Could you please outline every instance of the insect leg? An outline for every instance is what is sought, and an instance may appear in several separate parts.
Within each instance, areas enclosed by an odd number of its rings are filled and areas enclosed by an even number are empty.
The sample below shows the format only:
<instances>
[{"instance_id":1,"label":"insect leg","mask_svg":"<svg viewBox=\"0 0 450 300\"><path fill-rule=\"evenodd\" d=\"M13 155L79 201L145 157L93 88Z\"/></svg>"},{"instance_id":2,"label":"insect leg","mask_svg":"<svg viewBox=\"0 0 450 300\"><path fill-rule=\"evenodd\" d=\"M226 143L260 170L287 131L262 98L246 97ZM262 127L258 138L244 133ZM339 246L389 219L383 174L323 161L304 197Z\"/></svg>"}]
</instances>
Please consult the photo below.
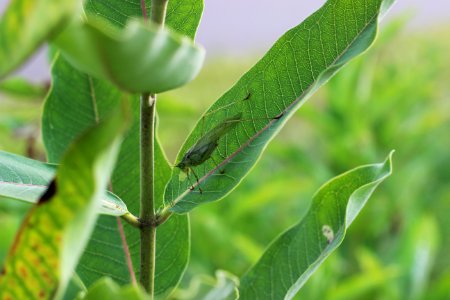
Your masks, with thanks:
<instances>
[{"instance_id":1,"label":"insect leg","mask_svg":"<svg viewBox=\"0 0 450 300\"><path fill-rule=\"evenodd\" d=\"M193 172L192 173L196 179L198 188L200 193L202 194L203 192L201 188L200 187L199 178L195 172L194 172L193 168L191 168L189 169Z\"/></svg>"},{"instance_id":2,"label":"insect leg","mask_svg":"<svg viewBox=\"0 0 450 300\"><path fill-rule=\"evenodd\" d=\"M188 172L186 174L190 187L191 185L190 189L191 191L194 190L194 186L190 178L189 171L191 169L188 169Z\"/></svg>"}]
</instances>

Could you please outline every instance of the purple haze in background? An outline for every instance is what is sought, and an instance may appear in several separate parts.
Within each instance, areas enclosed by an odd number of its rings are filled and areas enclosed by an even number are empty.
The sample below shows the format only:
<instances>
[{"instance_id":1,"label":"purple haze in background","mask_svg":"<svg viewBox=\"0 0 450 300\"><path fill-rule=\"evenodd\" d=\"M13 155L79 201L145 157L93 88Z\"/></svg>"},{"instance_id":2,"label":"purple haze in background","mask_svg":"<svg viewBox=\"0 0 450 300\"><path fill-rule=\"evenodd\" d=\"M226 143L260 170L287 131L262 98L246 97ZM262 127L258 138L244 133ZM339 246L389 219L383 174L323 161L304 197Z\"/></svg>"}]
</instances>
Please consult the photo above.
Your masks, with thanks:
<instances>
[{"instance_id":1,"label":"purple haze in background","mask_svg":"<svg viewBox=\"0 0 450 300\"><path fill-rule=\"evenodd\" d=\"M287 0L279 0L275 2L271 0L205 0L205 10L196 40L206 48L208 58L224 55L231 56L247 56L251 54L261 54L268 50L273 43L285 32L299 23L323 4L324 0L309 1ZM448 24L450 17L450 1L440 0L431 1L415 0L397 0L388 18L394 18L399 15L412 12L413 16L410 21L409 28L415 30L419 30L424 26L442 23ZM49 69L45 52L42 50L37 54L16 74L22 75L34 81L45 80L49 78ZM9 2L8 0L0 0L0 13L2 13Z\"/></svg>"}]
</instances>

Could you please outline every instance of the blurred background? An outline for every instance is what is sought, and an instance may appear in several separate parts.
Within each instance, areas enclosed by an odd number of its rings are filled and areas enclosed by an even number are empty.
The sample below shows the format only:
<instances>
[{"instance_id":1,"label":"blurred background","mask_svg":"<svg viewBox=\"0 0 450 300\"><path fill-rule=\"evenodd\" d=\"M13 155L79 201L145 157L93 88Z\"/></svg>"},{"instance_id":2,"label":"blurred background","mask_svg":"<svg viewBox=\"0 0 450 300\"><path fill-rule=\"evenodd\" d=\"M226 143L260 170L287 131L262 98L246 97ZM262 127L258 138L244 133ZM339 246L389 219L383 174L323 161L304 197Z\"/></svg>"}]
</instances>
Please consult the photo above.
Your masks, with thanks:
<instances>
[{"instance_id":1,"label":"blurred background","mask_svg":"<svg viewBox=\"0 0 450 300\"><path fill-rule=\"evenodd\" d=\"M195 285L221 268L239 276L258 260L268 243L280 233L300 220L307 210L314 192L327 180L358 165L383 161L391 149L395 149L394 174L379 188L351 227L343 244L319 269L300 292L298 299L450 299L450 37L450 2L400 0L383 24L379 37L374 47L346 67L303 106L269 146L259 163L236 190L220 202L202 206L191 214L192 236L191 261L180 290L175 296L181 299L195 289ZM294 26L320 6L324 1L317 1L313 4L290 0L280 0L276 7L268 0L229 0L208 2L197 39L208 51L207 63L199 77L186 87L161 95L159 100L160 138L172 163L180 146L204 110L237 81L286 30ZM7 84L0 83L0 149L44 160L45 156L39 134L39 120L49 78L48 64L44 49L15 75L21 77ZM27 207L13 203L0 203L0 227L6 238L0 240L0 263ZM8 1L0 0L0 12Z\"/></svg>"}]
</instances>

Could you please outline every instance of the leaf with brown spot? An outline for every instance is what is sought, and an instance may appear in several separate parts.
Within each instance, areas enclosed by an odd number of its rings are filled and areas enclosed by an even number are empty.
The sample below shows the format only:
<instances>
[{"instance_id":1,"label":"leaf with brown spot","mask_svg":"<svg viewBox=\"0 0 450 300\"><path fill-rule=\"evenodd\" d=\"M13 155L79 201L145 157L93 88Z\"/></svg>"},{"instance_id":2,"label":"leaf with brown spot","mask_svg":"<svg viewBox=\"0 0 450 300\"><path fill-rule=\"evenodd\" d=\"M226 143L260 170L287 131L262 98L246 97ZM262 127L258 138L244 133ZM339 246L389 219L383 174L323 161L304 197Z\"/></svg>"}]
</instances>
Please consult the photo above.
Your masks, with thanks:
<instances>
[{"instance_id":1,"label":"leaf with brown spot","mask_svg":"<svg viewBox=\"0 0 450 300\"><path fill-rule=\"evenodd\" d=\"M241 300L266 299L266 295L271 295L270 299L293 299L300 289L314 272L337 247L341 244L344 239L346 231L378 186L392 174L392 152L383 163L361 166L340 175L325 183L315 194L310 207L307 213L300 222L291 227L274 240L259 260L241 279L239 294Z\"/></svg>"},{"instance_id":2,"label":"leaf with brown spot","mask_svg":"<svg viewBox=\"0 0 450 300\"><path fill-rule=\"evenodd\" d=\"M98 125L88 130L70 146L63 158L57 172L58 190L50 188L44 197L46 205L35 205L28 214L23 222L5 262L4 273L0 277L0 297L4 299L12 295L18 298L37 299L47 298L52 295L61 296L91 233L95 223L102 193L105 188L119 150L122 135L124 131L127 118L126 114L117 109L113 114Z\"/></svg>"},{"instance_id":3,"label":"leaf with brown spot","mask_svg":"<svg viewBox=\"0 0 450 300\"><path fill-rule=\"evenodd\" d=\"M56 191L57 183L53 182L57 166L54 164L48 164L10 153L0 151L0 200L5 199L11 199L34 203L45 203L53 196ZM107 215L118 216L124 215L128 212L127 205L117 196L110 192L105 192L105 196L102 196L101 205L99 209L99 213Z\"/></svg>"}]
</instances>

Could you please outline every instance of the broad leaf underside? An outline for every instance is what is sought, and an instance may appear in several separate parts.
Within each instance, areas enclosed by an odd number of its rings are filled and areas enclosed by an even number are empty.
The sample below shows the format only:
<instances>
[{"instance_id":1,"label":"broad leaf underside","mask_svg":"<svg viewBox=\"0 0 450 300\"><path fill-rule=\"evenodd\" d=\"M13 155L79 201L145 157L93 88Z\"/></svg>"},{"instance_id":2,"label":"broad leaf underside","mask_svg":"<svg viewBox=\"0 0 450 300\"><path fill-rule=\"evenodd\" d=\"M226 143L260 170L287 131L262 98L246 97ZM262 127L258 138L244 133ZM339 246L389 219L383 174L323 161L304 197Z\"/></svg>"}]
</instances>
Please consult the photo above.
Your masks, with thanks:
<instances>
[{"instance_id":1,"label":"broad leaf underside","mask_svg":"<svg viewBox=\"0 0 450 300\"><path fill-rule=\"evenodd\" d=\"M165 193L165 204L173 211L179 213L188 212L200 204L218 200L231 191L242 179L254 165L269 142L289 118L308 98L315 91L346 63L352 58L366 50L372 43L375 37L382 6L386 4L383 0L364 1L330 0L324 6L298 26L290 30L276 42L266 55L207 111L187 140L178 157L178 163L187 151L205 133L232 116L242 112L242 121L219 140L219 144L211 159L200 165L193 168L200 179L193 190L189 179L182 175L180 170L175 168Z\"/></svg>"}]
</instances>

